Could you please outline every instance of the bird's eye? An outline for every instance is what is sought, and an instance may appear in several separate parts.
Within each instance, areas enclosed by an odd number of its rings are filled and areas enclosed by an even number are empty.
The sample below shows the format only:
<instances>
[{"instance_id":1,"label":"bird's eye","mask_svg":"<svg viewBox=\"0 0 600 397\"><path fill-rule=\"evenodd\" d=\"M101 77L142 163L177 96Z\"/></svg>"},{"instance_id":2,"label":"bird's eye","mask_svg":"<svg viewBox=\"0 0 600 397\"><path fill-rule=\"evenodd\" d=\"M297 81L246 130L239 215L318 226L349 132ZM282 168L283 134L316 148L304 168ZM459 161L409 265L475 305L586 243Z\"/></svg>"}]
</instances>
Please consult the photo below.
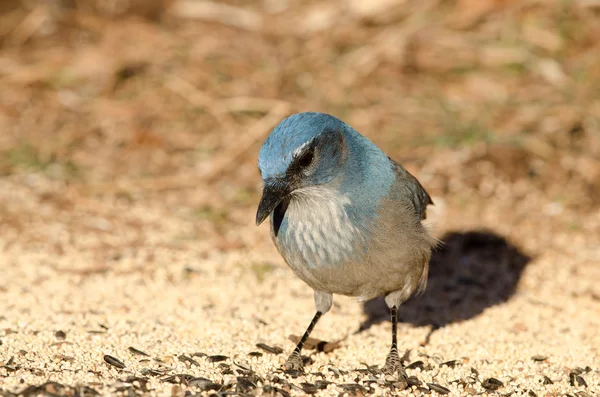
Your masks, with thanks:
<instances>
[{"instance_id":1,"label":"bird's eye","mask_svg":"<svg viewBox=\"0 0 600 397\"><path fill-rule=\"evenodd\" d=\"M302 155L298 160L298 165L302 168L308 167L312 162L314 157L314 151L313 149L309 149L309 150L302 154Z\"/></svg>"}]
</instances>

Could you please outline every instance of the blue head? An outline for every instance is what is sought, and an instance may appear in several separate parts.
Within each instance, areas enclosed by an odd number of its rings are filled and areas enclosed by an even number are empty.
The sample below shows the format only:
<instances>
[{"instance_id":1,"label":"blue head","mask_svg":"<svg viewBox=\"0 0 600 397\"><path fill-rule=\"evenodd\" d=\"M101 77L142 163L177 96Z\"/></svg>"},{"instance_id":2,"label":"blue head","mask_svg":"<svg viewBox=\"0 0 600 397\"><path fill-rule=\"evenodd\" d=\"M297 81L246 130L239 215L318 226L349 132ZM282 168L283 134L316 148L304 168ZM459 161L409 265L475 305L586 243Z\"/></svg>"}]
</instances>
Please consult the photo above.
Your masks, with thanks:
<instances>
[{"instance_id":1,"label":"blue head","mask_svg":"<svg viewBox=\"0 0 600 397\"><path fill-rule=\"evenodd\" d=\"M264 184L263 194L257 213L256 221L259 225L283 200L295 190L302 188L330 183L340 176L340 168L346 160L348 153L345 136L350 127L340 120L330 115L313 112L293 114L283 120L271 133L264 143L260 151L258 164Z\"/></svg>"}]
</instances>

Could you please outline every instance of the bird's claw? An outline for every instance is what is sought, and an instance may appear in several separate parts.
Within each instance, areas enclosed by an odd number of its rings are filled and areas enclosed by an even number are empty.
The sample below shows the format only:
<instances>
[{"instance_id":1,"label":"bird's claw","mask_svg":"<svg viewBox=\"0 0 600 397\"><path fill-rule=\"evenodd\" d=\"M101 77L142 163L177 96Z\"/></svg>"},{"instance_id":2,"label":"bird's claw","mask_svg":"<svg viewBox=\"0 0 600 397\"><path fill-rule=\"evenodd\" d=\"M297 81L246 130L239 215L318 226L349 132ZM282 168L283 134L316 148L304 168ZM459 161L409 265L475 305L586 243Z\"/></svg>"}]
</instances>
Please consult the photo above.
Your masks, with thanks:
<instances>
[{"instance_id":1,"label":"bird's claw","mask_svg":"<svg viewBox=\"0 0 600 397\"><path fill-rule=\"evenodd\" d=\"M302 359L299 353L295 351L290 354L284 365L285 370L288 371L298 371L302 372L304 368Z\"/></svg>"},{"instance_id":2,"label":"bird's claw","mask_svg":"<svg viewBox=\"0 0 600 397\"><path fill-rule=\"evenodd\" d=\"M404 380L408 377L401 362L398 352L393 348L388 355L386 359L384 367L382 368L382 372L387 376L391 376L396 377L400 380Z\"/></svg>"}]
</instances>

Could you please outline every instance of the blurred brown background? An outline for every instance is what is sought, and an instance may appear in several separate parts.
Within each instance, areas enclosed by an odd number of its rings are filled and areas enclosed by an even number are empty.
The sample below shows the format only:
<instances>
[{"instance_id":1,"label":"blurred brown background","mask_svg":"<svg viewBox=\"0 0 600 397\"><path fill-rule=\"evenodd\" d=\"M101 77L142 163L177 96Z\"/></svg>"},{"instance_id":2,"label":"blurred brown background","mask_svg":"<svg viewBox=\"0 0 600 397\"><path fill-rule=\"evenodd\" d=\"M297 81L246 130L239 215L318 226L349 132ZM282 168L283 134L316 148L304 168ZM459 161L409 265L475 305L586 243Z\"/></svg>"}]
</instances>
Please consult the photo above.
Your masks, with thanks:
<instances>
[{"instance_id":1,"label":"blurred brown background","mask_svg":"<svg viewBox=\"0 0 600 397\"><path fill-rule=\"evenodd\" d=\"M548 234L556 230L597 233L600 189L600 3L593 1L438 0L240 1L155 0L109 1L3 1L0 6L0 173L5 180L27 185L46 204L65 211L85 201L90 208L108 199L126 203L152 202L188 211L200 223L197 238L217 237L224 247L245 247L243 240L226 236L232 227L250 225L260 186L255 164L258 148L272 127L289 113L308 110L330 112L353 125L413 171L450 212L441 227L493 227L510 236L523 222L538 222ZM17 231L24 228L23 214L41 216L35 208L17 209L7 201L0 208L0 223ZM481 214L490 210L494 221L482 221ZM541 232L537 245L552 241Z\"/></svg>"},{"instance_id":2,"label":"blurred brown background","mask_svg":"<svg viewBox=\"0 0 600 397\"><path fill-rule=\"evenodd\" d=\"M213 249L256 249L268 239L266 229L255 236L252 219L261 186L255 163L259 146L273 126L289 113L308 110L329 112L345 120L414 172L435 197L444 216L437 222L441 230L490 228L521 243L530 253L540 253L549 246L572 246L574 235L586 240L600 232L600 4L596 1L435 0L243 1L154 0L110 1L81 0L49 1L3 1L0 6L0 172L5 190L0 203L0 221L8 244L49 240L26 232L36 220L58 222L74 233L81 229L108 230L104 222L121 222L120 214L132 205L150 205L194 222L194 229L184 238L214 241ZM15 190L33 200L27 206ZM90 227L86 213L99 217ZM122 243L144 244L135 238ZM57 242L54 248L60 253L63 243Z\"/></svg>"},{"instance_id":3,"label":"blurred brown background","mask_svg":"<svg viewBox=\"0 0 600 397\"><path fill-rule=\"evenodd\" d=\"M598 1L433 0L247 1L87 0L43 1L3 1L0 5L0 129L0 172L4 177L33 173L73 186L76 195L117 194L132 195L211 186L213 206L253 205L257 192L256 152L274 123L291 112L311 110L329 112L347 121L413 170L419 170L427 188L437 195L471 198L505 195L517 200L551 201L555 207L589 211L596 207L600 193L600 8Z\"/></svg>"}]
</instances>

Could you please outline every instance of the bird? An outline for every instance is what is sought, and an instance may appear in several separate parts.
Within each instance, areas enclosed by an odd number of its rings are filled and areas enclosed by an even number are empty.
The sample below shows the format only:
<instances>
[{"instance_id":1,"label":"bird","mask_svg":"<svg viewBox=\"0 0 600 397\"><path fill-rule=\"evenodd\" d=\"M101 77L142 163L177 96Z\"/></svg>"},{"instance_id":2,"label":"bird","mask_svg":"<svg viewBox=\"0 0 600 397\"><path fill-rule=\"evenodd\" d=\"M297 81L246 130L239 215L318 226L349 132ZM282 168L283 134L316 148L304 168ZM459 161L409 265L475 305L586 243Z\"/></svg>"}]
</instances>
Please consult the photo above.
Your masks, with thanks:
<instances>
[{"instance_id":1,"label":"bird","mask_svg":"<svg viewBox=\"0 0 600 397\"><path fill-rule=\"evenodd\" d=\"M304 371L301 350L321 317L331 309L334 294L355 297L365 301L383 295L389 308L392 325L392 343L382 369L383 373L400 377L406 377L397 349L397 323L398 309L413 293L422 292L426 286L431 252L438 242L422 222L426 217L427 206L433 204L432 199L417 179L398 163L389 157L371 141L341 120L329 114L317 112L302 112L285 117L270 133L262 145L258 157L258 167L263 182L262 193L256 215L256 226L269 218L271 239L287 264L296 275L314 290L316 313L299 342L284 364L286 370Z\"/></svg>"}]
</instances>

